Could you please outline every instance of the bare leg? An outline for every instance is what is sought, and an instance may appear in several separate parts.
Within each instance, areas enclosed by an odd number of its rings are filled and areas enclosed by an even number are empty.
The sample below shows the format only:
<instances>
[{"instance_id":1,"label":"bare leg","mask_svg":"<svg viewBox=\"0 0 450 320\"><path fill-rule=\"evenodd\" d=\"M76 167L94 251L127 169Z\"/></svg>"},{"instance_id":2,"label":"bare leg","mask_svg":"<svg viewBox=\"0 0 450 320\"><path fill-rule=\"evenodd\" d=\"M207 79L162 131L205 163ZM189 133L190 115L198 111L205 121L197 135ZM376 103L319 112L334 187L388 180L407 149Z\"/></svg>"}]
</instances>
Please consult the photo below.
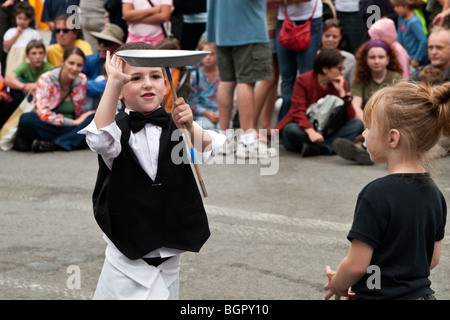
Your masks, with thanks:
<instances>
[{"instance_id":1,"label":"bare leg","mask_svg":"<svg viewBox=\"0 0 450 320\"><path fill-rule=\"evenodd\" d=\"M221 81L219 85L217 96L218 101L219 121L220 129L223 130L229 129L231 119L231 115L233 107L233 102L234 90L236 86L236 82L229 82Z\"/></svg>"}]
</instances>

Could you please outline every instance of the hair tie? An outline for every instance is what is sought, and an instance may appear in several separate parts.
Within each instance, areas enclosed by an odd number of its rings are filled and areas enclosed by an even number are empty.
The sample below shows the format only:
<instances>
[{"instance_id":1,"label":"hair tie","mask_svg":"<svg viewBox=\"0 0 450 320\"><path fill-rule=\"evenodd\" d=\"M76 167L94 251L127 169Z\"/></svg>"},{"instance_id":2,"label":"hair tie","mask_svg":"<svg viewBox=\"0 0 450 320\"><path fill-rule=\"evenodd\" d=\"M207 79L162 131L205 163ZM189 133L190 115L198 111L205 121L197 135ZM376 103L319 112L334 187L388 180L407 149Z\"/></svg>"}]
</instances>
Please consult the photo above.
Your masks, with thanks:
<instances>
[{"instance_id":1,"label":"hair tie","mask_svg":"<svg viewBox=\"0 0 450 320\"><path fill-rule=\"evenodd\" d=\"M373 39L367 44L364 50L366 53L373 47L380 47L384 49L389 55L390 53L390 48L388 44L384 41L383 40Z\"/></svg>"}]
</instances>

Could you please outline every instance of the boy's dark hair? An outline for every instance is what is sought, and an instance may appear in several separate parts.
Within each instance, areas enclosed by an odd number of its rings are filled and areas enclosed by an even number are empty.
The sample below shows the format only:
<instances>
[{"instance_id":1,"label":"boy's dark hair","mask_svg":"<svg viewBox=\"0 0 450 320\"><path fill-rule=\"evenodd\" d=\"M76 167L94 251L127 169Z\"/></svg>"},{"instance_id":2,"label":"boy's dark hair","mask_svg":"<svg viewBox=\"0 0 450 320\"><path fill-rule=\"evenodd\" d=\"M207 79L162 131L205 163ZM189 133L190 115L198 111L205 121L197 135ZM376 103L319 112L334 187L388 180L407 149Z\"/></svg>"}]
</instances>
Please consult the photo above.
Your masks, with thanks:
<instances>
[{"instance_id":1,"label":"boy's dark hair","mask_svg":"<svg viewBox=\"0 0 450 320\"><path fill-rule=\"evenodd\" d=\"M323 68L327 68L329 69L335 67L345 59L345 57L341 55L340 51L336 49L326 48L327 49L322 49L319 53L315 58L313 64L313 71L317 74L323 74Z\"/></svg>"},{"instance_id":2,"label":"boy's dark hair","mask_svg":"<svg viewBox=\"0 0 450 320\"><path fill-rule=\"evenodd\" d=\"M46 51L46 49L45 45L42 40L30 40L27 45L26 48L26 55L28 55L30 50L34 48L42 48L44 51L44 55Z\"/></svg>"},{"instance_id":3,"label":"boy's dark hair","mask_svg":"<svg viewBox=\"0 0 450 320\"><path fill-rule=\"evenodd\" d=\"M84 63L86 59L85 55L82 50L77 47L70 47L64 50L63 58L64 62L70 55L74 54L78 55L83 58Z\"/></svg>"},{"instance_id":4,"label":"boy's dark hair","mask_svg":"<svg viewBox=\"0 0 450 320\"><path fill-rule=\"evenodd\" d=\"M132 42L130 43L126 43L120 46L116 51L117 52L123 50L142 50L155 49L155 48L152 44L145 42Z\"/></svg>"},{"instance_id":5,"label":"boy's dark hair","mask_svg":"<svg viewBox=\"0 0 450 320\"><path fill-rule=\"evenodd\" d=\"M441 70L430 65L427 65L419 72L418 77L418 81L426 83L430 85L438 85L442 84L446 81L444 72Z\"/></svg>"},{"instance_id":6,"label":"boy's dark hair","mask_svg":"<svg viewBox=\"0 0 450 320\"><path fill-rule=\"evenodd\" d=\"M425 5L425 2L422 0L390 0L392 6L403 6L407 7L411 10L420 9Z\"/></svg>"},{"instance_id":7,"label":"boy's dark hair","mask_svg":"<svg viewBox=\"0 0 450 320\"><path fill-rule=\"evenodd\" d=\"M22 13L26 15L26 17L30 19L31 20L29 26L31 28L35 29L36 27L36 21L35 12L34 8L30 5L28 1L26 2L20 2L15 5L14 12L14 17L18 16L17 15Z\"/></svg>"}]
</instances>

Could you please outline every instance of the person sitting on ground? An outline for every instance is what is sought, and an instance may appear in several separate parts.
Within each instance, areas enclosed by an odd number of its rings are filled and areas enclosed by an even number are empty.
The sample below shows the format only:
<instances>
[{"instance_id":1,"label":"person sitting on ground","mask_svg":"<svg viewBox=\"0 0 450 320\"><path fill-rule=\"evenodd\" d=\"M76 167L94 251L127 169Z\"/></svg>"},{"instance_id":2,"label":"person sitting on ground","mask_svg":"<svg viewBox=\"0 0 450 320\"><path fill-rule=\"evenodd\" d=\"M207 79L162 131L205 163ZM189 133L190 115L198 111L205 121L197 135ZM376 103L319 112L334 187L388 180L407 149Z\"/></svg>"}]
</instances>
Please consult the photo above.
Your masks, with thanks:
<instances>
[{"instance_id":1,"label":"person sitting on ground","mask_svg":"<svg viewBox=\"0 0 450 320\"><path fill-rule=\"evenodd\" d=\"M97 107L106 85L106 81L103 70L106 57L106 53L108 50L113 53L123 44L122 40L124 36L123 31L120 27L114 24L108 23L101 32L91 32L92 36L97 39L99 50L93 54L86 57L86 62L82 72L88 77L87 90L86 110L95 110Z\"/></svg>"},{"instance_id":2,"label":"person sitting on ground","mask_svg":"<svg viewBox=\"0 0 450 320\"><path fill-rule=\"evenodd\" d=\"M356 54L357 64L354 82L351 89L351 93L353 97L353 103L357 118L362 120L364 106L373 93L377 91L380 87L401 81L403 79L401 75L402 70L396 58L396 53L392 46L385 41L381 40L369 40L362 45L358 50ZM336 139L333 143L333 149L339 156L345 159L355 161L359 164L364 165L371 165L373 164L365 148L362 136L359 136L354 142L342 139Z\"/></svg>"},{"instance_id":3,"label":"person sitting on ground","mask_svg":"<svg viewBox=\"0 0 450 320\"><path fill-rule=\"evenodd\" d=\"M3 76L2 76L0 72L0 129L2 128L5 123L6 122L17 107L17 103L11 98L7 91L7 88L4 82Z\"/></svg>"},{"instance_id":4,"label":"person sitting on ground","mask_svg":"<svg viewBox=\"0 0 450 320\"><path fill-rule=\"evenodd\" d=\"M385 17L375 22L369 29L368 32L371 39L387 41L395 50L397 59L402 69L402 75L405 80L409 79L411 72L411 60L408 53L404 47L397 41L397 32L394 21L391 19Z\"/></svg>"},{"instance_id":5,"label":"person sitting on ground","mask_svg":"<svg viewBox=\"0 0 450 320\"><path fill-rule=\"evenodd\" d=\"M322 33L322 38L319 50L326 48L332 48L340 50L341 55L345 57L344 64L344 77L347 82L350 86L354 78L355 69L356 61L355 56L351 53L347 51L341 49L343 45L343 27L339 19L327 19L324 23Z\"/></svg>"},{"instance_id":6,"label":"person sitting on ground","mask_svg":"<svg viewBox=\"0 0 450 320\"><path fill-rule=\"evenodd\" d=\"M47 49L47 58L48 62L57 67L61 65L61 63L65 49L72 47L78 47L84 54L86 56L93 54L92 49L89 43L81 39L81 29L73 28L69 28L67 22L70 18L72 16L68 14L64 14L59 16L55 20L55 30L57 43L50 45Z\"/></svg>"},{"instance_id":7,"label":"person sitting on ground","mask_svg":"<svg viewBox=\"0 0 450 320\"><path fill-rule=\"evenodd\" d=\"M434 26L428 38L428 57L430 61L430 65L443 71L445 76L446 80L450 80L450 30L439 26ZM417 80L418 75L424 66L422 66L417 69L411 74L410 79L414 81Z\"/></svg>"},{"instance_id":8,"label":"person sitting on ground","mask_svg":"<svg viewBox=\"0 0 450 320\"><path fill-rule=\"evenodd\" d=\"M70 151L85 146L84 137L76 133L86 126L93 118L94 111L85 111L87 79L85 75L81 73L86 58L83 53L77 46L65 49L61 66L45 73L38 80L36 92L36 112L23 113L20 118L16 137L13 148L18 151L49 152L47 151L63 150Z\"/></svg>"},{"instance_id":9,"label":"person sitting on ground","mask_svg":"<svg viewBox=\"0 0 450 320\"><path fill-rule=\"evenodd\" d=\"M38 40L42 39L41 35L35 28L36 24L34 8L27 2L21 2L16 4L14 9L15 23L16 26L8 29L3 37L3 50L8 53L6 63L5 76L9 75L16 67L26 60L26 56L25 52L27 43L32 40Z\"/></svg>"},{"instance_id":10,"label":"person sitting on ground","mask_svg":"<svg viewBox=\"0 0 450 320\"><path fill-rule=\"evenodd\" d=\"M353 141L357 135L362 133L364 126L361 119L355 119L355 113L348 90L348 85L344 78L344 58L337 49L322 49L314 60L314 70L301 74L296 79L292 96L291 107L286 115L274 128L279 130L283 145L288 151L298 152L304 157L319 155L328 155L335 154L331 144L335 139L339 137ZM327 137L316 131L306 115L307 108L327 95L334 95L340 97L347 105L345 112L345 123L341 128Z\"/></svg>"},{"instance_id":11,"label":"person sitting on ground","mask_svg":"<svg viewBox=\"0 0 450 320\"><path fill-rule=\"evenodd\" d=\"M42 74L54 68L54 66L44 60L45 58L45 46L42 40L31 40L26 47L26 57L29 62L24 62L14 69L5 79L5 83L10 89L11 97L19 104L29 92L34 97L37 85L37 81Z\"/></svg>"},{"instance_id":12,"label":"person sitting on ground","mask_svg":"<svg viewBox=\"0 0 450 320\"><path fill-rule=\"evenodd\" d=\"M216 43L208 42L204 39L200 39L197 49L200 51L207 51L211 52L202 61L200 68L196 68L191 74L191 81L190 94L188 99L188 103L192 108L195 120L201 125L203 129L219 129L219 120L217 98L217 94L220 78L216 58Z\"/></svg>"}]
</instances>

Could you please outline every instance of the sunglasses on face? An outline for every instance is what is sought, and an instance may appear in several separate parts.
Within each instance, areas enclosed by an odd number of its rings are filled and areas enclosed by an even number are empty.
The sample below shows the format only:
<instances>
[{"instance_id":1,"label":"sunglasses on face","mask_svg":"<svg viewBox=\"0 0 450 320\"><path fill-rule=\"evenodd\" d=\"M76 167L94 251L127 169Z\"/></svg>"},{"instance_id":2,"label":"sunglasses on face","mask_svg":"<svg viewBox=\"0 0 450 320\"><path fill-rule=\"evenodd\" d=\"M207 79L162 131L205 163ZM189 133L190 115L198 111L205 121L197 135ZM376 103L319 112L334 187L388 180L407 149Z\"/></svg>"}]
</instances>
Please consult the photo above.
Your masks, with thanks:
<instances>
[{"instance_id":1,"label":"sunglasses on face","mask_svg":"<svg viewBox=\"0 0 450 320\"><path fill-rule=\"evenodd\" d=\"M102 44L106 47L110 47L116 44L117 43L115 43L111 41L100 39L98 39L98 43L99 45Z\"/></svg>"},{"instance_id":2,"label":"sunglasses on face","mask_svg":"<svg viewBox=\"0 0 450 320\"><path fill-rule=\"evenodd\" d=\"M61 29L57 28L56 30L55 28L55 33L58 34L61 32L64 32L62 33L66 34L70 31L72 30L65 28L66 29Z\"/></svg>"}]
</instances>

